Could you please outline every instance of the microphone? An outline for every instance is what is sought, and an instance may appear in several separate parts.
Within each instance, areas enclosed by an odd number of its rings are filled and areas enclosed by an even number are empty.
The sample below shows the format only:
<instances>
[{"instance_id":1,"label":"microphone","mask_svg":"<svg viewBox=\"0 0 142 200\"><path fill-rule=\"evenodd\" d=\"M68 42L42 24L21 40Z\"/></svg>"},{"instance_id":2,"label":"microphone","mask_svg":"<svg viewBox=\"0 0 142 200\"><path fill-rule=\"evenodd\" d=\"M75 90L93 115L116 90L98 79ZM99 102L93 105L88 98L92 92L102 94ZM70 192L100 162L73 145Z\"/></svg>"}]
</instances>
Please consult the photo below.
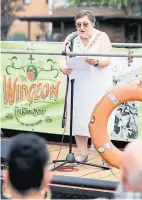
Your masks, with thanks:
<instances>
[{"instance_id":1,"label":"microphone","mask_svg":"<svg viewBox=\"0 0 142 200\"><path fill-rule=\"evenodd\" d=\"M67 45L71 42L78 36L78 32L76 31L77 32L73 32L68 40L66 44Z\"/></svg>"},{"instance_id":2,"label":"microphone","mask_svg":"<svg viewBox=\"0 0 142 200\"><path fill-rule=\"evenodd\" d=\"M73 45L73 40L78 36L78 32L76 31L77 32L73 32L68 40L65 44L65 49L62 53L62 55L66 56L66 47L69 46L68 49L69 47L70 51L72 51ZM70 55L70 57L71 57L71 56Z\"/></svg>"}]
</instances>

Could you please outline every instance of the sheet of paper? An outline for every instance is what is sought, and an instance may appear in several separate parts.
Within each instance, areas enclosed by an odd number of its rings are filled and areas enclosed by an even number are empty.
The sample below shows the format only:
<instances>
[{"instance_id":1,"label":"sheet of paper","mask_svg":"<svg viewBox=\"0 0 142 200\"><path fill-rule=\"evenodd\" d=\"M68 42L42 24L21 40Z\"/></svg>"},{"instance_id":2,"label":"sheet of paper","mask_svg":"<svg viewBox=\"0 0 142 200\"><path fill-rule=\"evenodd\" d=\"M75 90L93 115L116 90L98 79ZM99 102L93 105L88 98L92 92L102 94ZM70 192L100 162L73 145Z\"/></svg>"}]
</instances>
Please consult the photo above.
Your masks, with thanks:
<instances>
[{"instance_id":1,"label":"sheet of paper","mask_svg":"<svg viewBox=\"0 0 142 200\"><path fill-rule=\"evenodd\" d=\"M86 57L82 56L78 57L80 56L76 57L68 57L67 60L67 67L72 69L73 70L78 70L76 71L85 70L89 70L90 69L90 65L89 64L85 62Z\"/></svg>"}]
</instances>

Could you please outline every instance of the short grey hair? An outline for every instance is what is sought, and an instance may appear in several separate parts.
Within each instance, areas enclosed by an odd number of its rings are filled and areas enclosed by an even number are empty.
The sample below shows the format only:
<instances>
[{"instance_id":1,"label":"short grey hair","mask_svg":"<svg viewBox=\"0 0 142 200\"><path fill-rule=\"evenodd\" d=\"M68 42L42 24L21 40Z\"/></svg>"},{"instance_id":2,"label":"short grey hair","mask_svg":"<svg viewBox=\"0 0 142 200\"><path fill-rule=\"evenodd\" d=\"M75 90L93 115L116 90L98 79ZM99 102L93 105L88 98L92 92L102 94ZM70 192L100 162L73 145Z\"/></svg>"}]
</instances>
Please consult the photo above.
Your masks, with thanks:
<instances>
[{"instance_id":1,"label":"short grey hair","mask_svg":"<svg viewBox=\"0 0 142 200\"><path fill-rule=\"evenodd\" d=\"M76 14L75 18L75 22L78 21L76 20L85 16L87 16L90 21L94 26L95 24L95 20L96 22L95 16L93 12L89 10L81 10Z\"/></svg>"}]
</instances>

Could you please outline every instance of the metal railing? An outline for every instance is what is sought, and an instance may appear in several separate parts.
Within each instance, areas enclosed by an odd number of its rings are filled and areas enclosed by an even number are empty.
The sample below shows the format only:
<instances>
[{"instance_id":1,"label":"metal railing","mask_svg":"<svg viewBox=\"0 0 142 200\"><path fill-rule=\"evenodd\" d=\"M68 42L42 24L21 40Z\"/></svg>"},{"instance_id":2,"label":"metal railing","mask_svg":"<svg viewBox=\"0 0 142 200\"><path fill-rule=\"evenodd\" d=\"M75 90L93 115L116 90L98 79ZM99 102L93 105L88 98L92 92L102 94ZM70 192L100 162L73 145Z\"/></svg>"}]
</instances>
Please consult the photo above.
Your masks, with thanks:
<instances>
[{"instance_id":1,"label":"metal railing","mask_svg":"<svg viewBox=\"0 0 142 200\"><path fill-rule=\"evenodd\" d=\"M142 48L142 43L112 43L112 47L121 48Z\"/></svg>"},{"instance_id":2,"label":"metal railing","mask_svg":"<svg viewBox=\"0 0 142 200\"><path fill-rule=\"evenodd\" d=\"M128 57L129 55L129 53L95 53L97 54L93 53L86 53L70 52L63 52L65 51L61 52L57 51L51 52L47 51L29 50L3 50L3 48L0 52L3 54L28 54L43 55L57 55L72 56L98 56L107 57L105 56L110 57ZM131 56L133 57L142 58L142 53L133 53Z\"/></svg>"},{"instance_id":3,"label":"metal railing","mask_svg":"<svg viewBox=\"0 0 142 200\"><path fill-rule=\"evenodd\" d=\"M130 56L129 52L127 53L83 53L63 51L57 51L51 52L53 51L33 50L10 50L2 49L1 48L0 53L5 54L27 54L44 55L56 55L73 56L92 56L113 57L126 57ZM112 47L121 48L142 48L142 43L138 44L132 43L112 43ZM133 57L142 58L142 53L132 53L131 56ZM46 44L48 44L47 42Z\"/></svg>"}]
</instances>

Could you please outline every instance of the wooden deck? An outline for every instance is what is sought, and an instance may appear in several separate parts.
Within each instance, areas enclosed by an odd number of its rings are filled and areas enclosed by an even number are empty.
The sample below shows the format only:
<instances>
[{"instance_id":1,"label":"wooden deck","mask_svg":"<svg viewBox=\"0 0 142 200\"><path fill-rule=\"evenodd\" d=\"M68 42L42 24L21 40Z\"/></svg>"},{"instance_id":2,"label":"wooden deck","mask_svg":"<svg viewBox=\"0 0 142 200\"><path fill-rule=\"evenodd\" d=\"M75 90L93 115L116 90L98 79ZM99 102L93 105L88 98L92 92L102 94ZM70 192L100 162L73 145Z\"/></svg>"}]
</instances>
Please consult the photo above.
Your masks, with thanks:
<instances>
[{"instance_id":1,"label":"wooden deck","mask_svg":"<svg viewBox=\"0 0 142 200\"><path fill-rule=\"evenodd\" d=\"M84 165L79 165L72 164L76 170L68 172L55 170L57 171L52 171L52 175L61 176L76 177L83 178L89 179L93 179L109 181L119 181L120 174L120 170L115 168L113 168L110 170L105 170L99 167L90 166ZM52 183L51 185L53 188L51 189L55 190L54 193L56 192L58 195L58 191L57 188L61 188L64 187L62 190L63 196L65 195L64 192L73 192L71 191L72 187L74 189L73 191L74 193L76 188L76 190L77 196L79 192L78 190L80 189L83 195L90 194L90 191L104 191L101 188L100 190L93 188L91 189L90 187L88 188L73 186L63 186L60 184L59 183L57 184ZM49 170L53 168L54 168L53 160L56 160L60 147L60 145L55 143L50 143L47 145L50 156L50 159L48 163L47 167ZM89 150L89 158L88 163L101 165L102 164L102 160L100 156L97 152L96 150ZM68 145L63 145L62 148L60 155L58 159L62 159L61 160L65 159L69 152L69 148ZM7 187L3 187L3 191L5 195L9 195L9 191ZM73 146L72 151L76 156L78 153L77 148ZM114 193L114 191L109 191L110 193ZM86 191L85 192L85 193L82 192ZM89 193L86 192L88 192L89 190Z\"/></svg>"},{"instance_id":2,"label":"wooden deck","mask_svg":"<svg viewBox=\"0 0 142 200\"><path fill-rule=\"evenodd\" d=\"M98 167L83 165L78 166L74 164L71 164L78 170L76 171L72 171L68 172L62 171L57 171L57 170L52 172L54 176L55 175L68 176L75 177L88 178L93 179L104 180L115 181L119 181L120 174L120 170L115 168L113 168L110 170L106 170L99 167ZM48 165L48 169L52 169L54 167L53 160L56 160L60 147L60 145L49 143L48 146L48 150L50 154L50 160ZM89 156L88 163L97 164L102 164L102 160L100 156L97 152L96 150L89 150ZM63 144L62 149L60 155L58 159L61 160L65 159L69 151L69 147L64 145ZM76 156L78 153L77 148L73 146L72 151ZM56 167L58 164L59 163L56 163ZM60 162L59 164L61 164Z\"/></svg>"}]
</instances>

